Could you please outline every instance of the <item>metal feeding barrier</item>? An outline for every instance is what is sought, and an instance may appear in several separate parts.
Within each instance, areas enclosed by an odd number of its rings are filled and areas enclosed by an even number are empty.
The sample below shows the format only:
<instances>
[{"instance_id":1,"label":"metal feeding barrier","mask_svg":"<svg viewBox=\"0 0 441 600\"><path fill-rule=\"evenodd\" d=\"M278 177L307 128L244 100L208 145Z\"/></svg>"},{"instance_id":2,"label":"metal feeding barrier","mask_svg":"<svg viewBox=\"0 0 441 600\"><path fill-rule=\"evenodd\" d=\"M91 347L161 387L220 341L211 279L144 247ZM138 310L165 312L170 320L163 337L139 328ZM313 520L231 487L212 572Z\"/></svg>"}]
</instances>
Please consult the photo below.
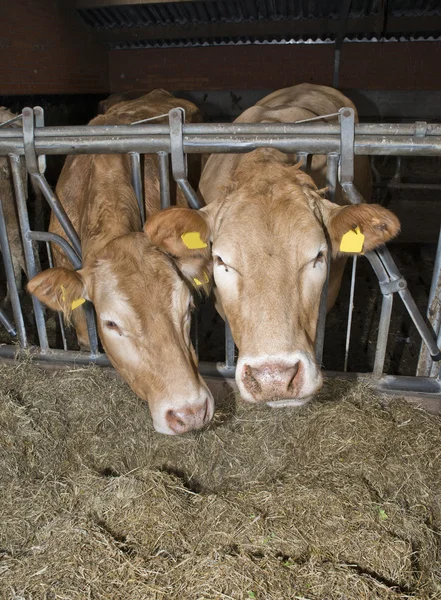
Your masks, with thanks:
<instances>
[{"instance_id":1,"label":"metal feeding barrier","mask_svg":"<svg viewBox=\"0 0 441 600\"><path fill-rule=\"evenodd\" d=\"M157 154L159 171L161 209L170 207L169 169L171 164L173 177L193 209L201 208L200 200L187 179L187 153L245 153L263 147L274 148L287 153L295 153L307 170L313 154L327 155L327 184L331 201L339 183L350 202L356 204L364 201L354 184L354 155L389 156L441 156L441 125L418 122L414 124L356 124L352 108L341 108L336 123L316 122L245 124L185 124L184 111L179 108L169 111L169 124L139 123L131 125L63 127L44 127L43 109L36 107L22 109L23 129L0 128L0 155L9 155L28 276L29 280L39 272L39 259L34 247L35 242L45 242L50 266L52 266L51 243L60 245L75 269L81 268L81 245L80 240L62 205L45 178L45 155L126 153L130 155L132 182L139 205L141 224L145 222L145 215L141 169L141 154ZM372 379L377 388L400 392L441 394L440 368L441 322L441 237L440 233L426 318L421 315L410 292L387 247L365 254L379 280L382 302ZM94 311L89 301L85 305L91 352L79 352L68 350L62 317L59 319L64 349L49 348L44 309L36 297L32 299L39 346L30 348L20 298L16 285L3 209L0 201L0 243L15 324L0 310L0 323L19 344L0 344L0 358L12 358L25 351L30 351L33 357L46 363L82 365L92 363L103 366L111 366L105 354L100 353ZM422 343L416 376L396 376L383 374L394 294L399 295L421 338ZM26 203L26 192L20 174L20 164L23 158L34 185L41 191L65 231L67 241L54 233L31 230ZM225 328L225 362L216 364L203 362L199 364L202 375L232 378L235 372L235 347L227 322ZM316 344L317 361L322 362L325 329L327 286L326 281L320 302ZM354 257L345 352L345 371L350 347L354 286L357 261Z\"/></svg>"}]
</instances>

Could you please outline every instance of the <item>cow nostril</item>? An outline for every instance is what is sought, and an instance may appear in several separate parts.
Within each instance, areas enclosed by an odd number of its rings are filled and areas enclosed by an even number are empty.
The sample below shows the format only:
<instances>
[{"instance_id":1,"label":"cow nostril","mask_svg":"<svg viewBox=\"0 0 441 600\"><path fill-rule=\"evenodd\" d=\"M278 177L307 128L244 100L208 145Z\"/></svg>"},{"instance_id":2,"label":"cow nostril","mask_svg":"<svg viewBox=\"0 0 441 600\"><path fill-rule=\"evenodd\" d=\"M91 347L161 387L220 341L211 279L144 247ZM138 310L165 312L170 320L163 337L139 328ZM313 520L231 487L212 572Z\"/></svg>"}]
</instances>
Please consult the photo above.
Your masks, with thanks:
<instances>
[{"instance_id":1,"label":"cow nostril","mask_svg":"<svg viewBox=\"0 0 441 600\"><path fill-rule=\"evenodd\" d=\"M169 410L166 415L167 422L170 427L174 432L179 433L185 431L186 427L184 420L180 417L178 413L174 412L173 410Z\"/></svg>"},{"instance_id":2,"label":"cow nostril","mask_svg":"<svg viewBox=\"0 0 441 600\"><path fill-rule=\"evenodd\" d=\"M244 384L248 391L253 394L259 394L262 390L261 386L254 374L259 372L248 365L244 365L243 373L242 378Z\"/></svg>"},{"instance_id":3,"label":"cow nostril","mask_svg":"<svg viewBox=\"0 0 441 600\"><path fill-rule=\"evenodd\" d=\"M289 380L288 386L288 390L292 389L293 385L294 382L298 374L300 366L300 362L297 362L294 366L289 369L290 373L289 374L290 379Z\"/></svg>"}]
</instances>

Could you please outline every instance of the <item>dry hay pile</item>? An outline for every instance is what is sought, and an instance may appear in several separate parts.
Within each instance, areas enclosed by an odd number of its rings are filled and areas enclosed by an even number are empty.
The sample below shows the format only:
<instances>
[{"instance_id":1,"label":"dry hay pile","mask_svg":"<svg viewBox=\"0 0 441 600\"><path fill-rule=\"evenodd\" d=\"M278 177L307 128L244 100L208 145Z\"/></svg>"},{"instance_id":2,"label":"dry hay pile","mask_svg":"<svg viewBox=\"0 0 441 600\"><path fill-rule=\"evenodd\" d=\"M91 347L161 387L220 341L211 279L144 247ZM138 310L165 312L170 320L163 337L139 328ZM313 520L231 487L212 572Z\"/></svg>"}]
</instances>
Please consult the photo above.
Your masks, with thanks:
<instances>
[{"instance_id":1,"label":"dry hay pile","mask_svg":"<svg viewBox=\"0 0 441 600\"><path fill-rule=\"evenodd\" d=\"M0 597L20 599L187 599L348 599L441 598L441 420L398 400L386 405L365 386L331 381L316 401L300 410L235 406L234 397L221 404L208 431L172 438L154 433L147 408L123 383L94 368L47 373L27 363L0 367Z\"/></svg>"}]
</instances>

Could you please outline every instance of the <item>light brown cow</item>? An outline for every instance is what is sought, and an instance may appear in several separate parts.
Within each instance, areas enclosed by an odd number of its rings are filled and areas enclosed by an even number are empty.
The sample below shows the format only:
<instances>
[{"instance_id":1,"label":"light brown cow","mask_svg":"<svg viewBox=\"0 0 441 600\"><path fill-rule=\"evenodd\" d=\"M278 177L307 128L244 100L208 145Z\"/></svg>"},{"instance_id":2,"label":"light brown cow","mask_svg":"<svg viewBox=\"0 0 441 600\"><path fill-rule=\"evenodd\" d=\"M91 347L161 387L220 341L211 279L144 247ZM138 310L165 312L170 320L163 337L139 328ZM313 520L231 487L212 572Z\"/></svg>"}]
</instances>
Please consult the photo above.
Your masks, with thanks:
<instances>
[{"instance_id":1,"label":"light brown cow","mask_svg":"<svg viewBox=\"0 0 441 600\"><path fill-rule=\"evenodd\" d=\"M2 203L6 226L8 234L9 242L15 277L16 285L19 292L22 288L22 273L26 273L26 267L18 217L15 200L15 196L9 157L5 156L0 156L0 199ZM0 123L4 123L17 116L8 109L4 107L0 107ZM25 190L27 185L27 176L26 169L22 161L20 172L23 185ZM8 127L21 127L21 122L9 124Z\"/></svg>"},{"instance_id":2,"label":"light brown cow","mask_svg":"<svg viewBox=\"0 0 441 600\"><path fill-rule=\"evenodd\" d=\"M358 227L364 236L363 252L369 251L386 242L399 233L399 222L393 213L377 205L362 205L340 206L325 199L318 187L325 187L325 157L315 156L312 162L312 178L299 169L294 157L272 149L260 149L248 154L211 155L207 163L200 182L200 190L208 206L201 211L210 227L214 262L214 277L218 294L239 350L236 378L242 397L249 402L278 402L284 404L301 405L317 392L323 381L314 353L320 297L326 276L328 255L325 231L329 234L332 245L332 266L329 294L329 309L338 293L345 259L338 260L341 239L345 233ZM322 86L303 84L275 92L244 112L235 122L242 123L273 122L291 122L336 112L343 106L354 107L351 101L336 90ZM367 158L356 158L355 184L366 199L370 199L370 170Z\"/></svg>"},{"instance_id":3,"label":"light brown cow","mask_svg":"<svg viewBox=\"0 0 441 600\"><path fill-rule=\"evenodd\" d=\"M173 215L172 226L160 227L165 211L150 218L142 232L137 202L132 185L129 159L127 155L79 155L68 157L57 185L57 193L81 239L84 268L75 272L62 252L54 246L54 257L58 267L43 272L30 281L27 288L50 308L63 311L75 324L80 342L86 346L88 342L83 307L78 305L83 297L93 302L97 315L100 339L111 362L137 395L148 401L155 429L160 433L174 434L200 428L211 419L213 412L213 397L198 373L190 336L193 277L203 280L210 256L207 246L208 228L197 212L186 208L169 209ZM175 98L163 90L157 90L136 100L113 106L107 113L92 120L91 125L126 124L168 112L173 107L184 106L188 120L199 118L197 108L191 103ZM159 207L159 191L157 158L147 155L144 165L147 215ZM197 249L188 249L180 235L195 232L200 242ZM61 235L65 235L53 215L50 230Z\"/></svg>"}]
</instances>

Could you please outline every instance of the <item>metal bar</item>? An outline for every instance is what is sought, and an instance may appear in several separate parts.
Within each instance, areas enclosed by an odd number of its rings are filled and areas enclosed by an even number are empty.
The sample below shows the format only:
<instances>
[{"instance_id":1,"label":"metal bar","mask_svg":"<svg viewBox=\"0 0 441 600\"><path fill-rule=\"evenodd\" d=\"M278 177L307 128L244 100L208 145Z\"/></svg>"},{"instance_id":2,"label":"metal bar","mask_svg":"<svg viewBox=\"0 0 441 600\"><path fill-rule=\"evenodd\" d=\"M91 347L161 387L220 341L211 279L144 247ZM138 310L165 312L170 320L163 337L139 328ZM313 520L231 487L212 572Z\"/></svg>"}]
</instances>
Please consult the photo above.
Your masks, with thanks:
<instances>
[{"instance_id":1,"label":"metal bar","mask_svg":"<svg viewBox=\"0 0 441 600\"><path fill-rule=\"evenodd\" d=\"M39 241L56 243L62 248L75 270L81 269L82 264L81 260L66 240L59 235L47 232L35 232L29 231L26 235L26 239ZM91 355L94 356L99 354L99 345L97 331L96 320L93 306L88 300L84 305L85 314L86 318L91 351Z\"/></svg>"},{"instance_id":2,"label":"metal bar","mask_svg":"<svg viewBox=\"0 0 441 600\"><path fill-rule=\"evenodd\" d=\"M220 135L212 136L195 134L184 136L183 141L184 152L195 153L238 153L249 152L257 148L268 147L292 154L302 150L311 154L340 153L340 141L337 136L324 134L308 135L273 135L269 134L259 135ZM35 141L36 154L60 155L87 154L107 154L137 152L141 154L150 154L162 151L169 152L171 148L169 136L144 137L127 135L118 137L65 137L41 139ZM382 136L360 135L355 137L354 148L356 155L413 156L437 156L441 154L441 137L421 138L407 136ZM3 139L0 133L0 155L11 154L24 155L24 149L22 137Z\"/></svg>"},{"instance_id":3,"label":"metal bar","mask_svg":"<svg viewBox=\"0 0 441 600\"><path fill-rule=\"evenodd\" d=\"M230 327L228 322L226 319L225 324L225 364L228 370L235 367L235 346Z\"/></svg>"},{"instance_id":4,"label":"metal bar","mask_svg":"<svg viewBox=\"0 0 441 600\"><path fill-rule=\"evenodd\" d=\"M67 342L63 316L61 312L58 312L57 315L59 323L62 338L63 348L67 352ZM48 259L49 267L53 269L54 265L52 251L51 247L49 242L46 242L46 247Z\"/></svg>"},{"instance_id":5,"label":"metal bar","mask_svg":"<svg viewBox=\"0 0 441 600\"><path fill-rule=\"evenodd\" d=\"M13 179L17 210L19 220L28 279L35 277L38 272L39 261L37 260L32 241L26 236L30 230L29 219L27 211L26 198L26 194L21 175L21 159L17 156L11 154L10 159L11 170ZM49 348L43 306L35 296L32 296L32 300L39 341L42 351L47 351Z\"/></svg>"},{"instance_id":6,"label":"metal bar","mask_svg":"<svg viewBox=\"0 0 441 600\"><path fill-rule=\"evenodd\" d=\"M332 135L340 135L340 127L339 123L317 122L308 120L302 123L183 123L183 136L199 134L206 135ZM50 126L35 130L36 143L48 138L105 137L111 138L129 136L142 137L157 136L169 136L169 124L146 124L132 125ZM417 129L416 123L355 123L355 135L394 136L415 136ZM436 136L441 136L441 123L426 123L425 137ZM0 131L0 139L17 138L23 138L20 129L5 129Z\"/></svg>"},{"instance_id":7,"label":"metal bar","mask_svg":"<svg viewBox=\"0 0 441 600\"><path fill-rule=\"evenodd\" d=\"M141 171L141 167L140 154L135 152L129 153L131 165L132 184L134 189L138 204L141 222L141 227L143 227L146 219L145 212L145 208L143 194L143 189Z\"/></svg>"},{"instance_id":8,"label":"metal bar","mask_svg":"<svg viewBox=\"0 0 441 600\"><path fill-rule=\"evenodd\" d=\"M441 226L440 230L432 278L431 287L429 292L427 312L426 316L434 331L435 335L439 336L441 333ZM416 374L419 376L426 376L431 374L432 366L432 361L427 347L422 341ZM438 340L438 347L440 345Z\"/></svg>"},{"instance_id":9,"label":"metal bar","mask_svg":"<svg viewBox=\"0 0 441 600\"><path fill-rule=\"evenodd\" d=\"M385 376L380 379L375 379L370 374L329 372L324 373L326 378L361 379L372 383L373 387L382 391L407 393L411 392L441 395L441 381L435 378L429 377ZM38 348L33 347L27 353L36 364L46 365L50 363L59 366L85 366L92 364L102 367L113 367L105 354L93 356L87 353L61 350L50 350L46 353L42 353ZM228 368L222 363L215 363L201 362L198 367L202 376L229 379L235 379L235 368ZM20 349L13 345L0 345L0 359L18 359L21 355Z\"/></svg>"},{"instance_id":10,"label":"metal bar","mask_svg":"<svg viewBox=\"0 0 441 600\"><path fill-rule=\"evenodd\" d=\"M331 201L335 200L338 173L339 155L334 153L327 154L327 171L326 180L328 188L328 196Z\"/></svg>"},{"instance_id":11,"label":"metal bar","mask_svg":"<svg viewBox=\"0 0 441 600\"><path fill-rule=\"evenodd\" d=\"M344 367L343 371L347 372L348 361L349 351L351 336L351 331L354 303L355 282L357 263L357 256L353 255L353 260L351 276L351 283L348 314L346 342L345 347Z\"/></svg>"},{"instance_id":12,"label":"metal bar","mask_svg":"<svg viewBox=\"0 0 441 600\"><path fill-rule=\"evenodd\" d=\"M387 347L391 316L393 304L393 294L384 294L382 298L382 303L378 333L374 364L373 373L373 377L381 377L384 369L384 365Z\"/></svg>"},{"instance_id":13,"label":"metal bar","mask_svg":"<svg viewBox=\"0 0 441 600\"><path fill-rule=\"evenodd\" d=\"M169 111L170 138L171 160L173 177L181 189L190 206L195 209L200 209L203 205L187 179L187 158L184 152L183 141L183 132L182 132L184 112L182 108L176 108Z\"/></svg>"},{"instance_id":14,"label":"metal bar","mask_svg":"<svg viewBox=\"0 0 441 600\"><path fill-rule=\"evenodd\" d=\"M35 120L35 127L40 128L44 127L44 109L38 106L33 109ZM46 170L46 157L43 155L38 155L38 167L41 174L44 174ZM34 133L35 135L35 130Z\"/></svg>"},{"instance_id":15,"label":"metal bar","mask_svg":"<svg viewBox=\"0 0 441 600\"><path fill-rule=\"evenodd\" d=\"M32 109L26 108L22 110L23 120L23 139L26 164L28 171L33 180L46 198L52 210L60 223L78 255L81 256L81 244L78 236L62 205L50 187L45 178L40 172L35 147L34 117Z\"/></svg>"},{"instance_id":16,"label":"metal bar","mask_svg":"<svg viewBox=\"0 0 441 600\"><path fill-rule=\"evenodd\" d=\"M17 328L18 340L21 347L26 349L27 345L27 339L26 332L20 300L16 284L11 252L10 249L6 225L3 208L3 204L0 197L0 244L8 287L15 323Z\"/></svg>"},{"instance_id":17,"label":"metal bar","mask_svg":"<svg viewBox=\"0 0 441 600\"><path fill-rule=\"evenodd\" d=\"M437 344L436 337L427 325L417 307L410 292L407 288L406 282L399 271L387 247L385 246L378 249L376 252L391 277L392 281L400 282L398 292L412 320L424 342L428 347L433 359L436 360L441 360L441 351Z\"/></svg>"},{"instance_id":18,"label":"metal bar","mask_svg":"<svg viewBox=\"0 0 441 600\"><path fill-rule=\"evenodd\" d=\"M65 253L67 257L70 261L75 270L81 269L83 263L74 250L66 240L60 236L56 234L49 232L43 232L29 231L25 234L27 239L36 241L47 242L55 243L59 245Z\"/></svg>"},{"instance_id":19,"label":"metal bar","mask_svg":"<svg viewBox=\"0 0 441 600\"><path fill-rule=\"evenodd\" d=\"M411 190L422 190L441 191L441 183L434 184L424 183L398 183L390 182L384 183L378 182L380 183L374 183L373 186L375 188L382 188L404 190L406 189Z\"/></svg>"},{"instance_id":20,"label":"metal bar","mask_svg":"<svg viewBox=\"0 0 441 600\"><path fill-rule=\"evenodd\" d=\"M160 205L162 210L170 207L170 191L169 168L169 157L168 153L164 152L158 152L159 175L160 181Z\"/></svg>"},{"instance_id":21,"label":"metal bar","mask_svg":"<svg viewBox=\"0 0 441 600\"><path fill-rule=\"evenodd\" d=\"M15 337L17 336L17 332L13 325L5 313L1 308L0 310L0 322L6 330L11 337Z\"/></svg>"}]
</instances>

